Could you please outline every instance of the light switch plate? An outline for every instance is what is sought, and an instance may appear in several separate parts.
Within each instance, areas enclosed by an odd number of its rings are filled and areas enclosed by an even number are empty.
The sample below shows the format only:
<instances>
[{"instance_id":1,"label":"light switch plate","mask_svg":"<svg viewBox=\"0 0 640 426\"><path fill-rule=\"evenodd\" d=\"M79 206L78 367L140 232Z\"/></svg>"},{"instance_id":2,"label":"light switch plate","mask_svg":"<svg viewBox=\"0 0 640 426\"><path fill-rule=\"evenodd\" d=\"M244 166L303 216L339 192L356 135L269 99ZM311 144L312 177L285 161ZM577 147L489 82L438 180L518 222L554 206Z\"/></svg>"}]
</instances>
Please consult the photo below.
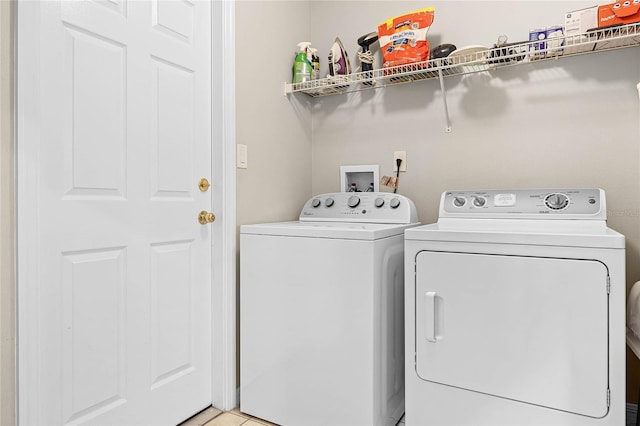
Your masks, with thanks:
<instances>
[{"instance_id":1,"label":"light switch plate","mask_svg":"<svg viewBox=\"0 0 640 426\"><path fill-rule=\"evenodd\" d=\"M247 169L248 167L248 149L246 145L242 144L237 144L237 151L236 155L237 163L237 168L243 169Z\"/></svg>"}]
</instances>

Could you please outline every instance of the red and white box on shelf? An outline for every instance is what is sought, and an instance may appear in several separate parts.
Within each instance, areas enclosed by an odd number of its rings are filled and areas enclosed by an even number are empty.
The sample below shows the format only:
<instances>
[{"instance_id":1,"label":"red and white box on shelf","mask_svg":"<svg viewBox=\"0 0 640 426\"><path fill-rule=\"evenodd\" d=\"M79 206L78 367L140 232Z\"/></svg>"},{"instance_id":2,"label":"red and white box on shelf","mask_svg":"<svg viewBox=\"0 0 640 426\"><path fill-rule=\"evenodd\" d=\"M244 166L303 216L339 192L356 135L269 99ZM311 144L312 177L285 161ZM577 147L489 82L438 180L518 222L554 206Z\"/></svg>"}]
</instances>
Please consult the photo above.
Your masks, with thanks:
<instances>
[{"instance_id":1,"label":"red and white box on shelf","mask_svg":"<svg viewBox=\"0 0 640 426\"><path fill-rule=\"evenodd\" d=\"M621 47L639 42L637 33L640 33L640 4L640 0L627 0L598 6L598 31L595 50Z\"/></svg>"},{"instance_id":2,"label":"red and white box on shelf","mask_svg":"<svg viewBox=\"0 0 640 426\"><path fill-rule=\"evenodd\" d=\"M597 27L606 27L617 24L625 25L640 22L640 0L627 0L623 2L617 2L598 6L598 23Z\"/></svg>"}]
</instances>

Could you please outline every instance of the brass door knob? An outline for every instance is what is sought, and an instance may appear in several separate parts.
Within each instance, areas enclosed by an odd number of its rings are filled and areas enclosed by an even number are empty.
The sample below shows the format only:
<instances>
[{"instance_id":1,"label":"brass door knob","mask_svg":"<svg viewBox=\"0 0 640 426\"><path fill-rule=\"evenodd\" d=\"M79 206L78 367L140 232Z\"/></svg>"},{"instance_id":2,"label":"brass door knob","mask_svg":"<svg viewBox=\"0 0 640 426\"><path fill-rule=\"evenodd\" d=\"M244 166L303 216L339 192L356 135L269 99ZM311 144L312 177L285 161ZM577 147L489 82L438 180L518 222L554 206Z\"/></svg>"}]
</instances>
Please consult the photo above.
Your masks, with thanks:
<instances>
[{"instance_id":1,"label":"brass door knob","mask_svg":"<svg viewBox=\"0 0 640 426\"><path fill-rule=\"evenodd\" d=\"M201 211L198 215L198 220L200 224L204 225L211 222L215 221L216 218L213 212Z\"/></svg>"},{"instance_id":2,"label":"brass door knob","mask_svg":"<svg viewBox=\"0 0 640 426\"><path fill-rule=\"evenodd\" d=\"M209 189L210 185L209 181L205 178L201 178L198 184L198 186L201 192L205 192Z\"/></svg>"}]
</instances>

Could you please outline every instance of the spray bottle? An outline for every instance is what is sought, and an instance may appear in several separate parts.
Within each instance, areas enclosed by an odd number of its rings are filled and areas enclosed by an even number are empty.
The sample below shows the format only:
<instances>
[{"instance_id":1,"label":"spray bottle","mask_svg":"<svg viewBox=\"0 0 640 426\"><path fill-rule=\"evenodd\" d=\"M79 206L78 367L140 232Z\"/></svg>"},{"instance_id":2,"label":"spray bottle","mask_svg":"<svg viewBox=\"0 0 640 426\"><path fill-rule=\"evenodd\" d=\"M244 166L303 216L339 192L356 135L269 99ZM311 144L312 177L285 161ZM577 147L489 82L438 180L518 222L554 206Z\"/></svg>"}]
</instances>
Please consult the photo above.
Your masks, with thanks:
<instances>
[{"instance_id":1,"label":"spray bottle","mask_svg":"<svg viewBox=\"0 0 640 426\"><path fill-rule=\"evenodd\" d=\"M317 53L318 50L315 48L310 48L308 49L311 55L312 72L311 79L316 81L319 77L320 65L319 61L319 57Z\"/></svg>"},{"instance_id":2,"label":"spray bottle","mask_svg":"<svg viewBox=\"0 0 640 426\"><path fill-rule=\"evenodd\" d=\"M310 62L307 57L308 52L307 51L311 43L307 42L301 42L297 44L299 49L296 55L293 66L293 74L292 83L300 83L312 80L311 79L312 67L311 62Z\"/></svg>"}]
</instances>

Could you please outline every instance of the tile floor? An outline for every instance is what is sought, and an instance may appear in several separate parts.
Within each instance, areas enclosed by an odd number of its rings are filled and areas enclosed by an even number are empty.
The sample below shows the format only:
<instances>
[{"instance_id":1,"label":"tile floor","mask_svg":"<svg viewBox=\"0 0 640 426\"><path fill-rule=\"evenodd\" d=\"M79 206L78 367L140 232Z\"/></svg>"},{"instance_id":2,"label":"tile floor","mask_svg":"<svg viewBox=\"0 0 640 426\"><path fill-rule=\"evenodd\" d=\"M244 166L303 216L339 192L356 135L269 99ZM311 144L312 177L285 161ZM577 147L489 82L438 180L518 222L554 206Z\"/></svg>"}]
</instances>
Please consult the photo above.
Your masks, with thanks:
<instances>
[{"instance_id":1,"label":"tile floor","mask_svg":"<svg viewBox=\"0 0 640 426\"><path fill-rule=\"evenodd\" d=\"M240 412L238 408L235 408L234 410L221 413L211 420L204 424L204 426L278 426L274 424L251 416ZM404 415L396 426L405 426L404 419Z\"/></svg>"},{"instance_id":2,"label":"tile floor","mask_svg":"<svg viewBox=\"0 0 640 426\"><path fill-rule=\"evenodd\" d=\"M238 408L220 414L205 424L204 426L278 426L271 423L240 412Z\"/></svg>"},{"instance_id":3,"label":"tile floor","mask_svg":"<svg viewBox=\"0 0 640 426\"><path fill-rule=\"evenodd\" d=\"M209 407L191 418L177 426L279 426L275 424L249 415L241 412L238 407L230 411L224 412L213 407ZM405 426L404 415L398 423L397 426Z\"/></svg>"}]
</instances>

